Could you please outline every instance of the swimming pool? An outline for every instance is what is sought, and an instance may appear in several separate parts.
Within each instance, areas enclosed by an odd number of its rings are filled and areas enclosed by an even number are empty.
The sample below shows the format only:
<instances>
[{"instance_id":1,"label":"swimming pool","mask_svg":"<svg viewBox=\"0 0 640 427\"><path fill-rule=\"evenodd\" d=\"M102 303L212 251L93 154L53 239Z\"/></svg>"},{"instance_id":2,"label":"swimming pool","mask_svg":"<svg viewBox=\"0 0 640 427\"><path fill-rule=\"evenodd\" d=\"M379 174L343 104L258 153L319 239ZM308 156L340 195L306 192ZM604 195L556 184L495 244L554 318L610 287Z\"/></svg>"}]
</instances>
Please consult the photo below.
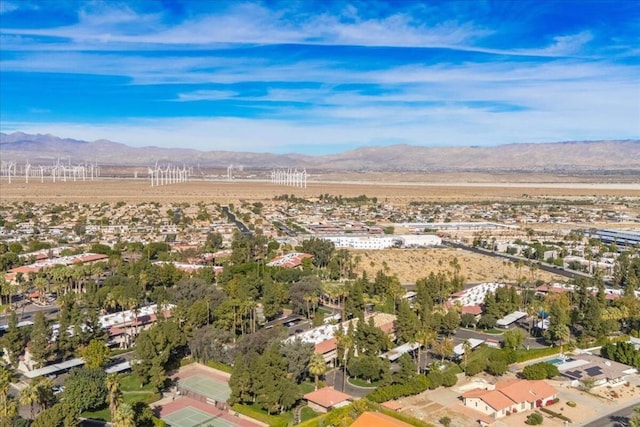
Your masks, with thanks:
<instances>
[{"instance_id":1,"label":"swimming pool","mask_svg":"<svg viewBox=\"0 0 640 427\"><path fill-rule=\"evenodd\" d=\"M545 362L548 363L558 366L571 361L574 360L569 358L564 359L560 358L556 358L548 360Z\"/></svg>"}]
</instances>

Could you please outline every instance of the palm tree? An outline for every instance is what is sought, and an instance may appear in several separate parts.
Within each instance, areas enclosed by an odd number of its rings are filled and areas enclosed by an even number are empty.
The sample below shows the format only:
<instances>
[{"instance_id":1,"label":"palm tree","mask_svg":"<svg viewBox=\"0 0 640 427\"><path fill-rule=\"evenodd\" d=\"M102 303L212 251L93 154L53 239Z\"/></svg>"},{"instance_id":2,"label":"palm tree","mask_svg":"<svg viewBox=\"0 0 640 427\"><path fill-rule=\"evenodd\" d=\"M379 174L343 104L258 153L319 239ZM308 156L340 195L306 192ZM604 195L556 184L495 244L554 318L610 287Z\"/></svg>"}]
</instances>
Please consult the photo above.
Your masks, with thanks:
<instances>
[{"instance_id":1,"label":"palm tree","mask_svg":"<svg viewBox=\"0 0 640 427\"><path fill-rule=\"evenodd\" d=\"M119 405L117 411L116 409L115 415L112 419L113 427L135 427L135 414L131 405L126 402L124 402Z\"/></svg>"},{"instance_id":2,"label":"palm tree","mask_svg":"<svg viewBox=\"0 0 640 427\"><path fill-rule=\"evenodd\" d=\"M567 341L570 337L570 331L568 326L563 324L560 324L555 327L553 331L554 336L560 343L561 349L560 353L563 354L563 346L566 340Z\"/></svg>"},{"instance_id":3,"label":"palm tree","mask_svg":"<svg viewBox=\"0 0 640 427\"><path fill-rule=\"evenodd\" d=\"M44 295L48 288L49 284L48 280L41 276L37 276L39 277L36 277L33 283L36 288L38 292L38 300L42 303Z\"/></svg>"},{"instance_id":4,"label":"palm tree","mask_svg":"<svg viewBox=\"0 0 640 427\"><path fill-rule=\"evenodd\" d=\"M44 377L40 377L34 385L37 391L37 404L44 409L47 409L49 405L54 399L54 384L51 378Z\"/></svg>"},{"instance_id":5,"label":"palm tree","mask_svg":"<svg viewBox=\"0 0 640 427\"><path fill-rule=\"evenodd\" d=\"M430 329L428 329L424 328L419 329L416 335L416 340L420 345L418 349L417 372L420 373L420 368L422 348L428 349L428 348L436 338L436 332Z\"/></svg>"},{"instance_id":6,"label":"palm tree","mask_svg":"<svg viewBox=\"0 0 640 427\"><path fill-rule=\"evenodd\" d=\"M12 285L5 279L4 274L0 274L0 304L4 304L4 297L10 295L10 288ZM10 303L10 299L8 298L7 297L8 303Z\"/></svg>"},{"instance_id":7,"label":"palm tree","mask_svg":"<svg viewBox=\"0 0 640 427\"><path fill-rule=\"evenodd\" d=\"M34 405L38 402L39 398L37 386L36 384L31 384L20 391L19 398L19 403L23 405L30 405L30 418L33 419L34 417Z\"/></svg>"},{"instance_id":8,"label":"palm tree","mask_svg":"<svg viewBox=\"0 0 640 427\"><path fill-rule=\"evenodd\" d=\"M326 363L322 355L317 353L313 353L308 364L308 370L310 374L314 376L315 382L315 390L319 389L318 388L318 381L319 377L325 373L327 369Z\"/></svg>"},{"instance_id":9,"label":"palm tree","mask_svg":"<svg viewBox=\"0 0 640 427\"><path fill-rule=\"evenodd\" d=\"M472 348L471 344L469 340L465 340L463 343L462 348L464 352L463 354L464 360L464 368L465 378L466 376L467 367L468 361L468 357L472 350Z\"/></svg>"},{"instance_id":10,"label":"palm tree","mask_svg":"<svg viewBox=\"0 0 640 427\"><path fill-rule=\"evenodd\" d=\"M12 377L11 372L4 367L0 367L0 404L2 405L0 408L0 419L3 419L5 417L8 419L17 413L17 408L14 401L10 400L9 391Z\"/></svg>"},{"instance_id":11,"label":"palm tree","mask_svg":"<svg viewBox=\"0 0 640 427\"><path fill-rule=\"evenodd\" d=\"M120 388L120 375L118 373L114 373L107 375L105 383L108 393L108 398L109 408L112 419L115 419L118 408L122 394Z\"/></svg>"},{"instance_id":12,"label":"palm tree","mask_svg":"<svg viewBox=\"0 0 640 427\"><path fill-rule=\"evenodd\" d=\"M346 368L348 361L348 355L350 351L354 344L354 338L348 330L346 333L341 333L336 336L337 344L338 348L342 347L343 351L343 382L342 389L344 392L346 380ZM337 328L342 329L342 325Z\"/></svg>"}]
</instances>

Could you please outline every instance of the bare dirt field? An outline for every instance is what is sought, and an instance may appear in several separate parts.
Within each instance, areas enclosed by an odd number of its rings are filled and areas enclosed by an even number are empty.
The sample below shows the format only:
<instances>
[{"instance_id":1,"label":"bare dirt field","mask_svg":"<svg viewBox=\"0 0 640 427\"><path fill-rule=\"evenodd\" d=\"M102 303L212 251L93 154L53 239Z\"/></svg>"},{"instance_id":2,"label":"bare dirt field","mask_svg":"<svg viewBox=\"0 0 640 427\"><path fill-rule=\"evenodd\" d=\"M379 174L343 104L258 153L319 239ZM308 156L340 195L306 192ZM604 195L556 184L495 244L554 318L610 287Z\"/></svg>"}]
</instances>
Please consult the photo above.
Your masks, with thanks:
<instances>
[{"instance_id":1,"label":"bare dirt field","mask_svg":"<svg viewBox=\"0 0 640 427\"><path fill-rule=\"evenodd\" d=\"M0 180L0 202L77 202L81 203L125 201L134 203L154 201L163 202L194 202L206 200L224 203L229 203L243 199L254 200L266 200L282 194L292 194L299 197L315 197L325 193L347 197L366 195L389 203L402 204L411 201L444 201L449 202L462 201L512 201L528 197L544 196L551 197L621 196L640 197L640 184L628 183L532 183L512 182L508 183L448 182L416 182L394 183L367 181L339 182L309 182L307 189L274 185L268 182L243 180L229 181L200 181L151 187L147 179L114 179L102 178L96 181L74 182L42 182L32 180L27 185L23 180L15 179L10 185L6 179Z\"/></svg>"},{"instance_id":2,"label":"bare dirt field","mask_svg":"<svg viewBox=\"0 0 640 427\"><path fill-rule=\"evenodd\" d=\"M388 274L395 274L402 284L415 283L417 279L424 278L432 272L451 272L450 262L456 257L461 267L461 273L465 278L466 283L475 283L505 280L511 282L516 281L519 276L534 280L544 280L545 282L566 281L566 278L536 269L532 270L525 266L518 271L515 264L498 259L460 250L452 249L391 249L387 250L352 251L353 256L360 256L360 261L357 272L366 271L369 277L373 278L378 270L385 264L389 267Z\"/></svg>"}]
</instances>

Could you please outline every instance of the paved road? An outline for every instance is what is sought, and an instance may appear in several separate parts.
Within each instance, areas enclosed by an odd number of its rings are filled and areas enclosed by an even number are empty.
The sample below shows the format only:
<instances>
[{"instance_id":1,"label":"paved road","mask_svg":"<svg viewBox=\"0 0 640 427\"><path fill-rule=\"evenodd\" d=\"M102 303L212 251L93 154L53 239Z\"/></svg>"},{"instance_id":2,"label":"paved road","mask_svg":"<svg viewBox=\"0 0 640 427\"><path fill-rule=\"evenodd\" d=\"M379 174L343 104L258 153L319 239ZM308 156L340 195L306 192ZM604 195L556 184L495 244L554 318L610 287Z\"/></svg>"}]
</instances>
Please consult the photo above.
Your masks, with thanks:
<instances>
[{"instance_id":1,"label":"paved road","mask_svg":"<svg viewBox=\"0 0 640 427\"><path fill-rule=\"evenodd\" d=\"M244 234L250 236L254 234L251 231L246 225L236 218L236 216L230 211L228 206L222 206L221 210L222 210L224 214L228 217L229 221L235 224L238 229Z\"/></svg>"},{"instance_id":2,"label":"paved road","mask_svg":"<svg viewBox=\"0 0 640 427\"><path fill-rule=\"evenodd\" d=\"M374 390L374 388L368 389L352 386L348 381L344 382L345 386L344 391L342 387L343 383L343 369L334 369L325 374L325 380L328 386L332 386L339 391L343 391L348 394L352 396L361 398L366 396Z\"/></svg>"},{"instance_id":3,"label":"paved road","mask_svg":"<svg viewBox=\"0 0 640 427\"><path fill-rule=\"evenodd\" d=\"M60 309L56 305L46 306L39 306L32 304L28 304L23 308L21 307L16 309L16 313L18 316L18 321L33 321L33 318L36 312L40 311L44 312L45 316L50 318L58 313ZM6 325L8 318L9 314L2 314L0 317L0 325Z\"/></svg>"},{"instance_id":4,"label":"paved road","mask_svg":"<svg viewBox=\"0 0 640 427\"><path fill-rule=\"evenodd\" d=\"M613 413L609 414L589 423L584 425L584 427L629 427L629 418L632 412L634 407L638 405L637 402L624 408L620 409Z\"/></svg>"},{"instance_id":5,"label":"paved road","mask_svg":"<svg viewBox=\"0 0 640 427\"><path fill-rule=\"evenodd\" d=\"M496 252L482 248L475 247L452 241L446 240L448 241L443 240L443 244L453 247L484 255L507 260L514 263L521 261L528 263L533 261L522 257ZM555 274L571 278L576 278L583 277L590 278L591 276L585 273L569 270L565 270L544 262L538 262L534 260L538 269Z\"/></svg>"}]
</instances>

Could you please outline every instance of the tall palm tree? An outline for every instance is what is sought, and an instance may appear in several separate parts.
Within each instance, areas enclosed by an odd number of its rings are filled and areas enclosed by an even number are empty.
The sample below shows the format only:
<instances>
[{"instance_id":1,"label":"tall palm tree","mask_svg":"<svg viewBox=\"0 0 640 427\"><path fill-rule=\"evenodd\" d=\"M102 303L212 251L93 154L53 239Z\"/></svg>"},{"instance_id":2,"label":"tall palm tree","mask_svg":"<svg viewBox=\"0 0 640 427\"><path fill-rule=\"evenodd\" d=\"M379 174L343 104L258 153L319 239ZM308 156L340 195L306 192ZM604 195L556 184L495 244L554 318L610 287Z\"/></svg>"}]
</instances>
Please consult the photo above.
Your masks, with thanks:
<instances>
[{"instance_id":1,"label":"tall palm tree","mask_svg":"<svg viewBox=\"0 0 640 427\"><path fill-rule=\"evenodd\" d=\"M34 417L34 406L38 401L39 397L38 394L38 390L36 384L31 384L26 387L20 391L19 398L19 403L23 405L30 405L30 418L33 419Z\"/></svg>"},{"instance_id":2,"label":"tall palm tree","mask_svg":"<svg viewBox=\"0 0 640 427\"><path fill-rule=\"evenodd\" d=\"M47 290L49 286L49 284L48 280L41 276L39 276L34 279L33 283L36 288L38 292L38 299L41 303L44 299L44 295Z\"/></svg>"},{"instance_id":3,"label":"tall palm tree","mask_svg":"<svg viewBox=\"0 0 640 427\"><path fill-rule=\"evenodd\" d=\"M342 347L343 351L343 380L342 389L344 392L346 380L346 369L348 361L348 355L350 351L354 345L354 337L347 331L346 333L342 333L336 336L337 342L337 347ZM338 327L341 328L341 326Z\"/></svg>"},{"instance_id":4,"label":"tall palm tree","mask_svg":"<svg viewBox=\"0 0 640 427\"><path fill-rule=\"evenodd\" d=\"M3 367L0 367L0 404L2 405L0 408L0 419L4 417L9 418L14 415L14 412L11 403L9 392L11 380L11 371L10 371Z\"/></svg>"},{"instance_id":5,"label":"tall palm tree","mask_svg":"<svg viewBox=\"0 0 640 427\"><path fill-rule=\"evenodd\" d=\"M560 342L561 349L560 353L563 354L563 346L566 341L570 338L570 330L568 326L563 324L559 325L557 325L554 329L553 333L555 338Z\"/></svg>"},{"instance_id":6,"label":"tall palm tree","mask_svg":"<svg viewBox=\"0 0 640 427\"><path fill-rule=\"evenodd\" d=\"M107 375L105 383L108 393L107 399L109 404L109 408L112 420L116 418L116 414L120 401L122 394L120 388L120 375L117 373L114 373Z\"/></svg>"},{"instance_id":7,"label":"tall palm tree","mask_svg":"<svg viewBox=\"0 0 640 427\"><path fill-rule=\"evenodd\" d=\"M422 347L424 347L426 351L435 339L436 337L436 332L430 329L422 327L418 331L416 335L416 340L420 345L418 349L417 372L420 373L420 365L421 361Z\"/></svg>"},{"instance_id":8,"label":"tall palm tree","mask_svg":"<svg viewBox=\"0 0 640 427\"><path fill-rule=\"evenodd\" d=\"M0 274L0 304L4 304L4 298L6 295L8 304L10 304L10 300L9 296L11 291L11 283L10 283L5 279L4 274Z\"/></svg>"},{"instance_id":9,"label":"tall palm tree","mask_svg":"<svg viewBox=\"0 0 640 427\"><path fill-rule=\"evenodd\" d=\"M135 414L131 405L126 402L122 402L118 407L112 420L113 427L135 427Z\"/></svg>"},{"instance_id":10,"label":"tall palm tree","mask_svg":"<svg viewBox=\"0 0 640 427\"><path fill-rule=\"evenodd\" d=\"M53 393L54 385L52 378L43 377L39 377L33 385L35 387L37 394L37 405L46 410L49 405L54 399L54 391Z\"/></svg>"},{"instance_id":11,"label":"tall palm tree","mask_svg":"<svg viewBox=\"0 0 640 427\"><path fill-rule=\"evenodd\" d=\"M318 388L318 381L319 377L325 373L327 369L326 363L322 355L317 353L313 353L308 364L308 370L310 374L314 376L315 384L315 390L319 389Z\"/></svg>"},{"instance_id":12,"label":"tall palm tree","mask_svg":"<svg viewBox=\"0 0 640 427\"><path fill-rule=\"evenodd\" d=\"M463 342L462 348L464 352L463 354L464 360L464 368L465 378L466 376L468 360L468 357L472 350L472 348L471 344L468 339Z\"/></svg>"}]
</instances>

